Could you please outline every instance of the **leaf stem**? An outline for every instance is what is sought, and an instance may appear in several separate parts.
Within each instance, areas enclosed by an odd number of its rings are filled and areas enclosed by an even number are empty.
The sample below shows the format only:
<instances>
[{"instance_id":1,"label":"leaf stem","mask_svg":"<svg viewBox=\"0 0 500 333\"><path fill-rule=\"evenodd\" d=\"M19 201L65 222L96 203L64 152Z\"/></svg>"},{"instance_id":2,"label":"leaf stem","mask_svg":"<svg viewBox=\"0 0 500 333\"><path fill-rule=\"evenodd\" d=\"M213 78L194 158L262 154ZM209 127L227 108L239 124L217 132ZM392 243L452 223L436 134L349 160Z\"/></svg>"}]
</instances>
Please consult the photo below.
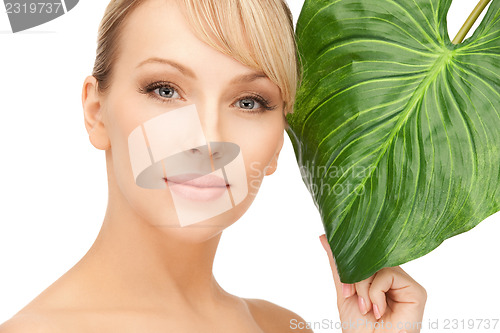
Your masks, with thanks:
<instances>
[{"instance_id":1,"label":"leaf stem","mask_svg":"<svg viewBox=\"0 0 500 333\"><path fill-rule=\"evenodd\" d=\"M481 13L491 0L480 0L463 25L451 43L456 44L461 43L475 22Z\"/></svg>"}]
</instances>

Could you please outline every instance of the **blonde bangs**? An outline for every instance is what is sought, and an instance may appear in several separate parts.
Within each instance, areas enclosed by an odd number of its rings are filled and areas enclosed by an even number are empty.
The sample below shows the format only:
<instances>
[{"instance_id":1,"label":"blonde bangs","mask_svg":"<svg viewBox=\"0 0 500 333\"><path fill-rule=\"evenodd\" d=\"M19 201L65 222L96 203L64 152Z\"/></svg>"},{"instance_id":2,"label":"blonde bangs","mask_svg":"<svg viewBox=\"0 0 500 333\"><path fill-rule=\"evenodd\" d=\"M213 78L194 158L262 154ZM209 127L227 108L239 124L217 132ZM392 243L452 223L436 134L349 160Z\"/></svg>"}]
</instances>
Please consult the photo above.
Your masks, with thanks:
<instances>
[{"instance_id":1,"label":"blonde bangs","mask_svg":"<svg viewBox=\"0 0 500 333\"><path fill-rule=\"evenodd\" d=\"M203 1L195 0L179 0L187 11L187 17L199 38L215 49L227 55L232 57L251 68L262 71L280 88L284 104L285 114L293 111L293 103L299 78L299 71L297 63L297 55L293 29L293 22L290 10L283 0L207 0Z\"/></svg>"}]
</instances>

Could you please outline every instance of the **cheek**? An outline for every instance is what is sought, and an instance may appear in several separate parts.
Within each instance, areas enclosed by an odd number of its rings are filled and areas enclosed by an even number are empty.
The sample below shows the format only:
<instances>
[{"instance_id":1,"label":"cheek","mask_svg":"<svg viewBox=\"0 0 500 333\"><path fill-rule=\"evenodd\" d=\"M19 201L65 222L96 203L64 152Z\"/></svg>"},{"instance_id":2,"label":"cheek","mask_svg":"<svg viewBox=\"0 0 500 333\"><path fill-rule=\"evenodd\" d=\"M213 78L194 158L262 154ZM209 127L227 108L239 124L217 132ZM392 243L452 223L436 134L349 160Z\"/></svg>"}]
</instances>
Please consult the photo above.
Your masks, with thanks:
<instances>
[{"instance_id":1,"label":"cheek","mask_svg":"<svg viewBox=\"0 0 500 333\"><path fill-rule=\"evenodd\" d=\"M137 109L134 104L118 98L110 98L107 110L108 126L107 130L111 144L113 163L117 180L123 180L125 177L132 178L130 159L128 149L128 137L135 128L141 124L141 119L136 115L138 114Z\"/></svg>"},{"instance_id":2,"label":"cheek","mask_svg":"<svg viewBox=\"0 0 500 333\"><path fill-rule=\"evenodd\" d=\"M249 189L255 196L261 184L266 172L266 169L272 161L282 137L284 129L278 124L274 124L271 126L265 126L258 130L254 130L251 135L245 138L240 137L239 140L244 157L247 174Z\"/></svg>"},{"instance_id":3,"label":"cheek","mask_svg":"<svg viewBox=\"0 0 500 333\"><path fill-rule=\"evenodd\" d=\"M126 148L128 135L132 132L132 130L141 124L140 113L136 104L133 98L122 98L114 91L120 91L121 87L113 87L114 89L110 92L108 100L106 102L107 126L107 130L111 143L113 153L120 152L125 148Z\"/></svg>"},{"instance_id":4,"label":"cheek","mask_svg":"<svg viewBox=\"0 0 500 333\"><path fill-rule=\"evenodd\" d=\"M146 100L146 97L134 91L132 87L124 85L122 86L116 84L110 93L107 105L108 125L107 129L111 144L113 160L118 181L134 182L131 161L131 157L129 153L129 138L131 134L139 128L148 120L166 111L159 106L153 105ZM117 92L124 92L123 94Z\"/></svg>"},{"instance_id":5,"label":"cheek","mask_svg":"<svg viewBox=\"0 0 500 333\"><path fill-rule=\"evenodd\" d=\"M170 209L156 210L149 207L172 207L172 199L168 191L155 189L148 189L137 186L135 181L132 160L137 158L137 156L131 156L130 152L129 141L131 134L143 125L145 122L159 114L164 113L164 110L156 106L147 103L143 95L134 94L134 90L128 87L128 93L122 95L131 96L128 98L123 98L121 94L115 93L118 91L127 91L127 87L121 87L115 84L114 91L110 92L109 98L107 104L107 122L108 126L107 130L111 143L111 153L114 178L117 186L134 211L147 220L152 221L156 219L169 221L175 225L177 225L174 212ZM165 219L168 215L169 219ZM147 158L149 161L149 154Z\"/></svg>"}]
</instances>

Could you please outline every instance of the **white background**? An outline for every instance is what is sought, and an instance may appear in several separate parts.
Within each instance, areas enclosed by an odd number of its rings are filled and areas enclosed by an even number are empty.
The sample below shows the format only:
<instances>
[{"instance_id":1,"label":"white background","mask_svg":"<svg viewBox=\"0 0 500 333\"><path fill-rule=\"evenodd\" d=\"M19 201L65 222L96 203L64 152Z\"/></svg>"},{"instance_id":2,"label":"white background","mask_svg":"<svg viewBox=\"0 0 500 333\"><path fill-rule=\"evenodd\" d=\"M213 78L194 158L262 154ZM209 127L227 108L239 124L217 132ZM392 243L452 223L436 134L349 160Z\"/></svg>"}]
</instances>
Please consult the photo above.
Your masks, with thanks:
<instances>
[{"instance_id":1,"label":"white background","mask_svg":"<svg viewBox=\"0 0 500 333\"><path fill-rule=\"evenodd\" d=\"M107 202L107 186L104 153L90 145L84 126L81 102L81 89L84 78L91 73L94 60L98 25L108 1L83 0L69 13L53 21L25 32L12 34L3 6L0 13L0 110L1 119L0 142L1 153L0 176L0 323L8 319L75 264L93 243L103 219ZM324 232L318 212L301 178L289 138L285 134L285 143L281 153L277 173L266 178L254 203L243 217L223 233L214 264L214 273L220 285L229 292L243 297L262 298L292 310L311 322L327 319L338 321L335 290L327 257L317 237ZM450 238L429 254L400 266L429 291L423 322L439 320L441 329L445 319L475 319L500 318L499 252L500 216L497 212L469 232ZM454 0L448 16L451 40L476 4L474 0ZM296 20L304 1L288 0ZM486 9L469 33L468 38L484 15ZM315 329L315 333L341 331Z\"/></svg>"}]
</instances>

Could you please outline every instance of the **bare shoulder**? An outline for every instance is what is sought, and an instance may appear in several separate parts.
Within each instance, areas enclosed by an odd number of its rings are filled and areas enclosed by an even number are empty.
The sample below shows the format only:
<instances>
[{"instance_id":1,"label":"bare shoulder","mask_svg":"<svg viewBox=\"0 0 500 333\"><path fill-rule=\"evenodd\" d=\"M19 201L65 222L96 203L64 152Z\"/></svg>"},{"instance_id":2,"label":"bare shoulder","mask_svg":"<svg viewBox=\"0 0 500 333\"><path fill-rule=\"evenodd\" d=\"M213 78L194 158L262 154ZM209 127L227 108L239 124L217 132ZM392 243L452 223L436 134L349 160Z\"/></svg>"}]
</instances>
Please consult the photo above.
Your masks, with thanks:
<instances>
[{"instance_id":1,"label":"bare shoulder","mask_svg":"<svg viewBox=\"0 0 500 333\"><path fill-rule=\"evenodd\" d=\"M45 333L49 333L61 332L55 329L55 326L51 323L49 318L40 314L30 313L31 314L19 313L0 325L0 333Z\"/></svg>"},{"instance_id":2,"label":"bare shoulder","mask_svg":"<svg viewBox=\"0 0 500 333\"><path fill-rule=\"evenodd\" d=\"M262 299L254 299L242 298L247 304L250 311L255 319L265 332L288 333L288 332L313 333L312 329L306 328L306 323L304 319L295 313L278 305Z\"/></svg>"}]
</instances>

